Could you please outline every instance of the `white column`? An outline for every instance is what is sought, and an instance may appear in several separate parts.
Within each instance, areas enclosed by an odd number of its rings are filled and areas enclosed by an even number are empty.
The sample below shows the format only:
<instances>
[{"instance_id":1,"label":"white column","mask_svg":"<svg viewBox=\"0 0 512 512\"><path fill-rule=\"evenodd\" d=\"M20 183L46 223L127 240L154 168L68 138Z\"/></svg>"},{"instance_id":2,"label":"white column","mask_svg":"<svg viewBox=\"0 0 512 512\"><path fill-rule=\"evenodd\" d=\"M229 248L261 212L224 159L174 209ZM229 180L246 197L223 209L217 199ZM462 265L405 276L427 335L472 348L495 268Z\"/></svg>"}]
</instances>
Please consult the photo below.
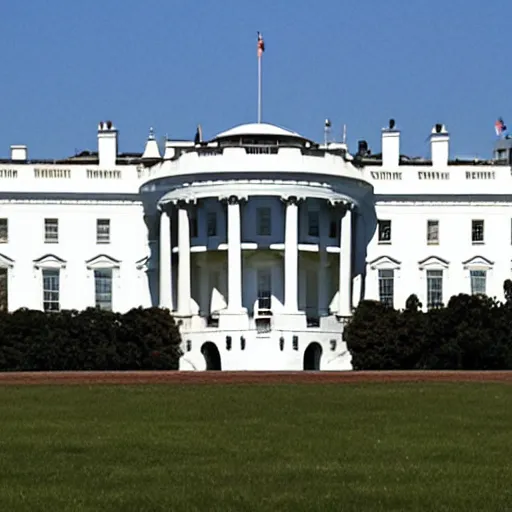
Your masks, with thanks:
<instances>
[{"instance_id":1,"label":"white column","mask_svg":"<svg viewBox=\"0 0 512 512\"><path fill-rule=\"evenodd\" d=\"M340 266L339 273L339 306L338 315L346 317L351 316L352 282L352 213L350 208L348 208L341 220L340 239L340 255L339 262Z\"/></svg>"},{"instance_id":2,"label":"white column","mask_svg":"<svg viewBox=\"0 0 512 512\"><path fill-rule=\"evenodd\" d=\"M287 313L298 313L298 206L296 197L289 197L286 202L285 239L284 263L285 285L285 302L284 307Z\"/></svg>"},{"instance_id":3,"label":"white column","mask_svg":"<svg viewBox=\"0 0 512 512\"><path fill-rule=\"evenodd\" d=\"M162 308L167 308L172 311L173 307L172 300L172 284L171 261L171 235L170 231L171 227L170 220L170 213L162 210L160 217L159 259L159 306Z\"/></svg>"},{"instance_id":4,"label":"white column","mask_svg":"<svg viewBox=\"0 0 512 512\"><path fill-rule=\"evenodd\" d=\"M185 204L180 204L178 211L178 252L179 256L178 265L178 315L183 316L190 316L191 312L190 303L191 305L191 284L190 261L190 231L188 210Z\"/></svg>"},{"instance_id":5,"label":"white column","mask_svg":"<svg viewBox=\"0 0 512 512\"><path fill-rule=\"evenodd\" d=\"M228 231L227 235L228 251L228 304L227 309L231 312L242 312L242 268L241 235L240 206L240 200L235 196L231 196L228 200L227 212L228 222Z\"/></svg>"},{"instance_id":6,"label":"white column","mask_svg":"<svg viewBox=\"0 0 512 512\"><path fill-rule=\"evenodd\" d=\"M318 263L318 312L320 315L324 315L328 314L329 307L328 302L329 291L328 278L328 267L327 253L324 249L320 248Z\"/></svg>"}]
</instances>

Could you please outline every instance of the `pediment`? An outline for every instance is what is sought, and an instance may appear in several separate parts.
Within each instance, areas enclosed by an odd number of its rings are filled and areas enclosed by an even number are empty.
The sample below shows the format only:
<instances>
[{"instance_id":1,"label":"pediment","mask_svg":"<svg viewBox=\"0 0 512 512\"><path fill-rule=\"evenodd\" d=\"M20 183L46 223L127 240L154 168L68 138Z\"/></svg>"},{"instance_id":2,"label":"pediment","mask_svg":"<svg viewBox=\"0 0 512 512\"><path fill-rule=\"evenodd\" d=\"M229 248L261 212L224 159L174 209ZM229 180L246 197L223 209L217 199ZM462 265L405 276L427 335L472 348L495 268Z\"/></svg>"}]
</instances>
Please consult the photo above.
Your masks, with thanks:
<instances>
[{"instance_id":1,"label":"pediment","mask_svg":"<svg viewBox=\"0 0 512 512\"><path fill-rule=\"evenodd\" d=\"M86 265L88 269L93 269L114 268L119 268L121 261L114 258L105 254L100 254L86 261Z\"/></svg>"},{"instance_id":2,"label":"pediment","mask_svg":"<svg viewBox=\"0 0 512 512\"><path fill-rule=\"evenodd\" d=\"M493 268L494 262L482 256L477 255L464 262L463 263L465 269L474 268L488 269Z\"/></svg>"},{"instance_id":3,"label":"pediment","mask_svg":"<svg viewBox=\"0 0 512 512\"><path fill-rule=\"evenodd\" d=\"M43 268L57 268L55 269L65 268L67 262L63 259L59 257L54 254L47 254L33 261L34 267L38 269Z\"/></svg>"},{"instance_id":4,"label":"pediment","mask_svg":"<svg viewBox=\"0 0 512 512\"><path fill-rule=\"evenodd\" d=\"M136 268L139 270L143 270L147 268L148 268L149 258L149 256L147 256L137 261L136 262Z\"/></svg>"},{"instance_id":5,"label":"pediment","mask_svg":"<svg viewBox=\"0 0 512 512\"><path fill-rule=\"evenodd\" d=\"M0 268L12 268L14 264L14 260L13 260L5 255L0 253Z\"/></svg>"},{"instance_id":6,"label":"pediment","mask_svg":"<svg viewBox=\"0 0 512 512\"><path fill-rule=\"evenodd\" d=\"M429 268L448 268L449 264L450 263L446 260L437 256L432 255L418 262L420 269Z\"/></svg>"},{"instance_id":7,"label":"pediment","mask_svg":"<svg viewBox=\"0 0 512 512\"><path fill-rule=\"evenodd\" d=\"M151 256L147 256L137 261L136 262L136 266L137 270L141 270L146 272L155 270L155 268L154 261L149 257Z\"/></svg>"},{"instance_id":8,"label":"pediment","mask_svg":"<svg viewBox=\"0 0 512 512\"><path fill-rule=\"evenodd\" d=\"M400 268L401 262L387 255L383 255L367 263L372 270L379 269L396 269Z\"/></svg>"}]
</instances>

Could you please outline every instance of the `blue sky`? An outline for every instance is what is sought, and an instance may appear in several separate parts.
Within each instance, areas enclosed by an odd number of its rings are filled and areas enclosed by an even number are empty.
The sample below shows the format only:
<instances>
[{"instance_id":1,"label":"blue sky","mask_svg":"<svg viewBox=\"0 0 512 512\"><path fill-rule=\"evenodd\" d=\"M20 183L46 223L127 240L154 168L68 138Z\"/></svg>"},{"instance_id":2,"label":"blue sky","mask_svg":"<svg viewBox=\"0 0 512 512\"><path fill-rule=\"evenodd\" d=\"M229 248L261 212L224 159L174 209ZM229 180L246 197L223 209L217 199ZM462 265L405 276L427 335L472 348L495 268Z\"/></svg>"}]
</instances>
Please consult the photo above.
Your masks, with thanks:
<instances>
[{"instance_id":1,"label":"blue sky","mask_svg":"<svg viewBox=\"0 0 512 512\"><path fill-rule=\"evenodd\" d=\"M202 124L206 138L239 123L257 120L257 79L256 34L259 29L265 38L263 120L288 127L316 140L322 140L324 118L332 119L334 135L339 139L345 122L351 151L355 151L358 139L367 139L374 152L380 152L380 130L393 116L402 132L402 152L411 155L428 155L427 136L434 123L445 122L452 136L451 155L489 157L495 140L493 125L499 115L512 125L508 36L512 14L512 3L475 0L316 0L192 0L90 0L79 2L64 0L3 1L0 10L0 47L2 78L0 85L0 156L7 156L10 144L28 144L30 158L64 157L82 149L96 149L96 123L111 118L120 130L120 151L142 151L150 125L159 137L193 138L197 122Z\"/></svg>"}]
</instances>

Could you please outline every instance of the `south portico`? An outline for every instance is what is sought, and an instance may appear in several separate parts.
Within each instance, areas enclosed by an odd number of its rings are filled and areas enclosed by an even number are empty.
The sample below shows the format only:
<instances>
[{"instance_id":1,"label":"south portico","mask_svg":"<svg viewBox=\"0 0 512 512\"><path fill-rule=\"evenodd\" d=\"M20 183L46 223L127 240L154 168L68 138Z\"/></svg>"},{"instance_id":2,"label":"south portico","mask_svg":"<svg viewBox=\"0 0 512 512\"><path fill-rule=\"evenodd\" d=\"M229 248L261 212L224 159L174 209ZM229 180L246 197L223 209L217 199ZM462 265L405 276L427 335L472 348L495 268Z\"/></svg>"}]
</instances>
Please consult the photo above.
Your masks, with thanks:
<instances>
[{"instance_id":1,"label":"south portico","mask_svg":"<svg viewBox=\"0 0 512 512\"><path fill-rule=\"evenodd\" d=\"M158 272L159 289L157 294L159 306L170 310L179 323L184 352L179 369L197 370L214 369L237 370L351 370L351 357L343 340L343 328L356 303L354 281L365 269L366 247L375 230L376 220L372 187L352 164L344 146L323 148L293 132L270 125L245 125L225 132L208 142L199 142L165 158L152 169L140 190L150 231L160 233L151 242L152 261Z\"/></svg>"},{"instance_id":2,"label":"south portico","mask_svg":"<svg viewBox=\"0 0 512 512\"><path fill-rule=\"evenodd\" d=\"M299 256L302 251L305 255L318 254L319 264L318 275L322 275L326 257L338 257L338 289L335 306L329 303L331 312L340 317L346 317L351 315L352 275L352 213L355 205L344 197L320 197L339 220L339 244L333 245L299 243L299 205L312 198L313 191L297 190L295 195L272 194L269 190L266 195L260 193L257 197L278 198L283 207L284 236L276 243L255 242L243 239L241 224L242 213L248 206L255 191L242 191L237 194L216 196L226 213L227 229L225 243L220 243L215 251L209 250L207 246L191 246L190 220L193 213L208 196L208 191L203 195L197 194L193 200L184 197L182 192L167 193L159 203L160 219L159 261L159 305L169 309L186 324L192 327L190 317L201 316L197 307L193 308L191 266L191 253L226 253L226 305L218 311L219 329L224 324L237 329L249 329L249 317L258 317L253 301L247 300L248 293L244 293L243 282L250 269L243 270L244 256L257 254L263 255L263 251L281 255L282 261L282 271L272 283L271 296L281 283L283 299L278 307L268 306L276 328L285 327L290 324L307 326L306 312L299 307ZM177 231L177 245L171 248L172 230ZM177 265L171 265L172 255L176 255ZM170 221L172 216L176 221L176 225ZM174 305L173 296L178 300Z\"/></svg>"}]
</instances>

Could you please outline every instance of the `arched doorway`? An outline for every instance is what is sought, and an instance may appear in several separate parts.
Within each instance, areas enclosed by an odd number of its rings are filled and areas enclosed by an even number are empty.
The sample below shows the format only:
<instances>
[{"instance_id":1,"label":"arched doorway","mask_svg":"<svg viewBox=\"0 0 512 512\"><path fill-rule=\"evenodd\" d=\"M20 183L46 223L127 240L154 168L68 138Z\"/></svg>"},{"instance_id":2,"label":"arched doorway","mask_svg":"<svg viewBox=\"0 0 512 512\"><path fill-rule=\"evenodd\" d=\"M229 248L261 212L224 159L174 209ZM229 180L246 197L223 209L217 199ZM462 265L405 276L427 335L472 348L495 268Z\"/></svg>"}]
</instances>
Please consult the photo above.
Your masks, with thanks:
<instances>
[{"instance_id":1,"label":"arched doorway","mask_svg":"<svg viewBox=\"0 0 512 512\"><path fill-rule=\"evenodd\" d=\"M309 344L304 353L303 369L306 371L316 371L320 370L320 362L322 354L322 348L319 343L313 342Z\"/></svg>"},{"instance_id":2,"label":"arched doorway","mask_svg":"<svg viewBox=\"0 0 512 512\"><path fill-rule=\"evenodd\" d=\"M206 371L221 371L221 359L220 354L216 345L212 342L205 342L201 348L201 352L205 359L206 363Z\"/></svg>"}]
</instances>

